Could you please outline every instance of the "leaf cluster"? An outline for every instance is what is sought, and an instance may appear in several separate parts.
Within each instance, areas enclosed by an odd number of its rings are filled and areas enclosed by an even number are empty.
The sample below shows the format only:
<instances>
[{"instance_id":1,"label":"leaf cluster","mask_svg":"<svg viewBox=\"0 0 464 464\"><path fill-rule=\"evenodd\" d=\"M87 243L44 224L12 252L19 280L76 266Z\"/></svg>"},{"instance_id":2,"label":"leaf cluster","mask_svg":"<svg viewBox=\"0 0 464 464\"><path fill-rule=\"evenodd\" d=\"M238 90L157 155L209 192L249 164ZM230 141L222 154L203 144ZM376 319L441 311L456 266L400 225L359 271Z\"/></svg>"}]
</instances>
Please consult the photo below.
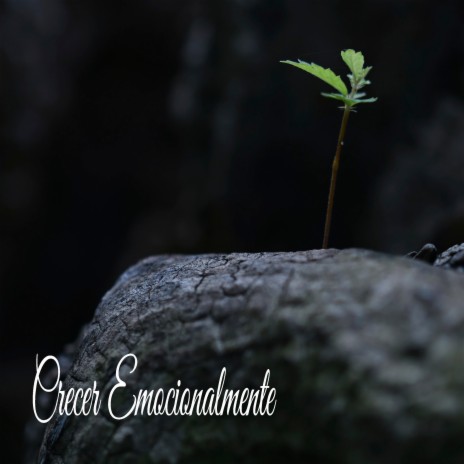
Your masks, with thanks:
<instances>
[{"instance_id":1,"label":"leaf cluster","mask_svg":"<svg viewBox=\"0 0 464 464\"><path fill-rule=\"evenodd\" d=\"M364 98L366 94L359 91L371 82L366 78L372 67L364 67L364 55L360 52L349 49L341 52L341 57L351 72L348 76L351 88L349 92L344 81L329 68L324 68L314 63L308 63L301 60L296 61L286 60L280 62L291 65L303 70L317 77L338 91L337 93L321 93L325 97L341 101L348 107L351 108L360 103L374 103L378 98Z\"/></svg>"}]
</instances>

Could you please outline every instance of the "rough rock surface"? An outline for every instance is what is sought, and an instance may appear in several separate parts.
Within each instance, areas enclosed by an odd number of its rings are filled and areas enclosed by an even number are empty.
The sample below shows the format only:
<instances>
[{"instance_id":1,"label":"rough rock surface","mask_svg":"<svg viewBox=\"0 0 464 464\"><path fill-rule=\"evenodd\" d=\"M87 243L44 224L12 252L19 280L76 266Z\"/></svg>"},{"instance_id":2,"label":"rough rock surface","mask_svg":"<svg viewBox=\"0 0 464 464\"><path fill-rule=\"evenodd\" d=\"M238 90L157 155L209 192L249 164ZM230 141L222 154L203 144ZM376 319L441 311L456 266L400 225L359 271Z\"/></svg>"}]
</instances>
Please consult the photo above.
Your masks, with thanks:
<instances>
[{"instance_id":1,"label":"rough rock surface","mask_svg":"<svg viewBox=\"0 0 464 464\"><path fill-rule=\"evenodd\" d=\"M277 388L277 407L273 417L131 417L118 423L102 412L99 416L56 418L46 427L39 463L235 463L239 462L338 463L464 463L464 275L456 272L436 268L424 263L360 250L329 250L309 252L155 257L144 260L126 272L103 299L82 338L64 386L89 387L95 379L104 397L115 382L114 374L119 358L132 351L140 363L132 375L126 375L129 390L173 388L178 379L191 388L216 387L221 367L227 367L226 388L258 387L267 368L271 370L270 385Z\"/></svg>"},{"instance_id":2,"label":"rough rock surface","mask_svg":"<svg viewBox=\"0 0 464 464\"><path fill-rule=\"evenodd\" d=\"M460 243L462 244L452 246L448 249L440 254L434 262L435 266L441 267L449 269L455 269L459 271L464 272L464 243Z\"/></svg>"}]
</instances>

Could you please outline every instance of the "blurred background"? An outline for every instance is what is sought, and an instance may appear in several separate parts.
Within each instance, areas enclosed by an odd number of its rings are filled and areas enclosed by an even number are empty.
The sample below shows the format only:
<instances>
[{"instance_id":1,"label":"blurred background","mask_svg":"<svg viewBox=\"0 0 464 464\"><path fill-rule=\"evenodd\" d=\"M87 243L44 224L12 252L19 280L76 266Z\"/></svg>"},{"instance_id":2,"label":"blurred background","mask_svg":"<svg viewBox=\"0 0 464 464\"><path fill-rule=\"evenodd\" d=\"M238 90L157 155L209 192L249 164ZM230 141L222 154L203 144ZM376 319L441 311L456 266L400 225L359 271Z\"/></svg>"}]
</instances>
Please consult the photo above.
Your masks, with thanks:
<instances>
[{"instance_id":1,"label":"blurred background","mask_svg":"<svg viewBox=\"0 0 464 464\"><path fill-rule=\"evenodd\" d=\"M50 0L6 0L0 3L0 402L2 463L19 463L24 421L32 415L31 398L36 356L57 355L91 317L101 296L128 265L151 254L313 249L320 248L332 159L341 118L337 103L320 97L320 91L331 90L312 76L278 62L282 59L302 59L330 67L343 76L348 72L338 55L343 48L362 50L373 68L368 95L380 97L377 103L363 106L350 118L336 197L331 243L334 248L363 247L402 255L432 241L441 249L464 240L464 20L462 0L427 1L423 0L317 1L275 0L143 0L135 2L110 2Z\"/></svg>"}]
</instances>

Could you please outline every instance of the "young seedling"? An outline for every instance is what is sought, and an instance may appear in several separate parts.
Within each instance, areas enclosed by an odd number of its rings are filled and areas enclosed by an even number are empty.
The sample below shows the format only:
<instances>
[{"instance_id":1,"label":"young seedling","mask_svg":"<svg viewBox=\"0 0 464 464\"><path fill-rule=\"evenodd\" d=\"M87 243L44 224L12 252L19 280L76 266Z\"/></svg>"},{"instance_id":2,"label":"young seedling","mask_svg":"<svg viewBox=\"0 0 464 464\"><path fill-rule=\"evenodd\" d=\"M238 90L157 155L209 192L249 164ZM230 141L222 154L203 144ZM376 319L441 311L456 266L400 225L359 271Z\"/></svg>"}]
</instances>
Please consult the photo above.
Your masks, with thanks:
<instances>
[{"instance_id":1,"label":"young seedling","mask_svg":"<svg viewBox=\"0 0 464 464\"><path fill-rule=\"evenodd\" d=\"M297 67L319 78L337 90L337 93L321 93L325 97L333 99L343 102L343 116L337 144L336 151L332 166L332 172L329 193L322 248L326 249L328 246L337 177L340 161L340 157L344 141L349 115L355 106L361 103L370 103L375 102L378 98L364 98L366 94L359 91L371 82L365 79L372 67L364 67L364 57L362 53L349 49L341 52L341 56L351 72L348 76L351 87L349 92L345 82L329 68L326 69L314 63L309 63L299 60L297 62L286 60L280 62Z\"/></svg>"}]
</instances>

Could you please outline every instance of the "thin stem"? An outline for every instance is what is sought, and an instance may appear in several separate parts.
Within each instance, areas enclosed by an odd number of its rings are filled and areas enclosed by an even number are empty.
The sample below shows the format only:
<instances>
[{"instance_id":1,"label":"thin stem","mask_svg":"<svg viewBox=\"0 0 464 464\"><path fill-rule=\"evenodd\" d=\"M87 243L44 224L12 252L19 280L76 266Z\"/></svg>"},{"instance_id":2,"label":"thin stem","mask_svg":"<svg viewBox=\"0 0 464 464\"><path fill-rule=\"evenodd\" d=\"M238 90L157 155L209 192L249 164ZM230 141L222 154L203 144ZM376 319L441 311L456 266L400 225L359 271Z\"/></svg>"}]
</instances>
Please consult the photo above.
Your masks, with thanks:
<instances>
[{"instance_id":1,"label":"thin stem","mask_svg":"<svg viewBox=\"0 0 464 464\"><path fill-rule=\"evenodd\" d=\"M330 232L332 215L335 193L337 177L340 161L340 157L343 145L347 124L350 112L350 106L345 105L342 121L339 134L336 152L332 165L332 171L328 202L325 224L322 249L328 249L328 244Z\"/></svg>"}]
</instances>

